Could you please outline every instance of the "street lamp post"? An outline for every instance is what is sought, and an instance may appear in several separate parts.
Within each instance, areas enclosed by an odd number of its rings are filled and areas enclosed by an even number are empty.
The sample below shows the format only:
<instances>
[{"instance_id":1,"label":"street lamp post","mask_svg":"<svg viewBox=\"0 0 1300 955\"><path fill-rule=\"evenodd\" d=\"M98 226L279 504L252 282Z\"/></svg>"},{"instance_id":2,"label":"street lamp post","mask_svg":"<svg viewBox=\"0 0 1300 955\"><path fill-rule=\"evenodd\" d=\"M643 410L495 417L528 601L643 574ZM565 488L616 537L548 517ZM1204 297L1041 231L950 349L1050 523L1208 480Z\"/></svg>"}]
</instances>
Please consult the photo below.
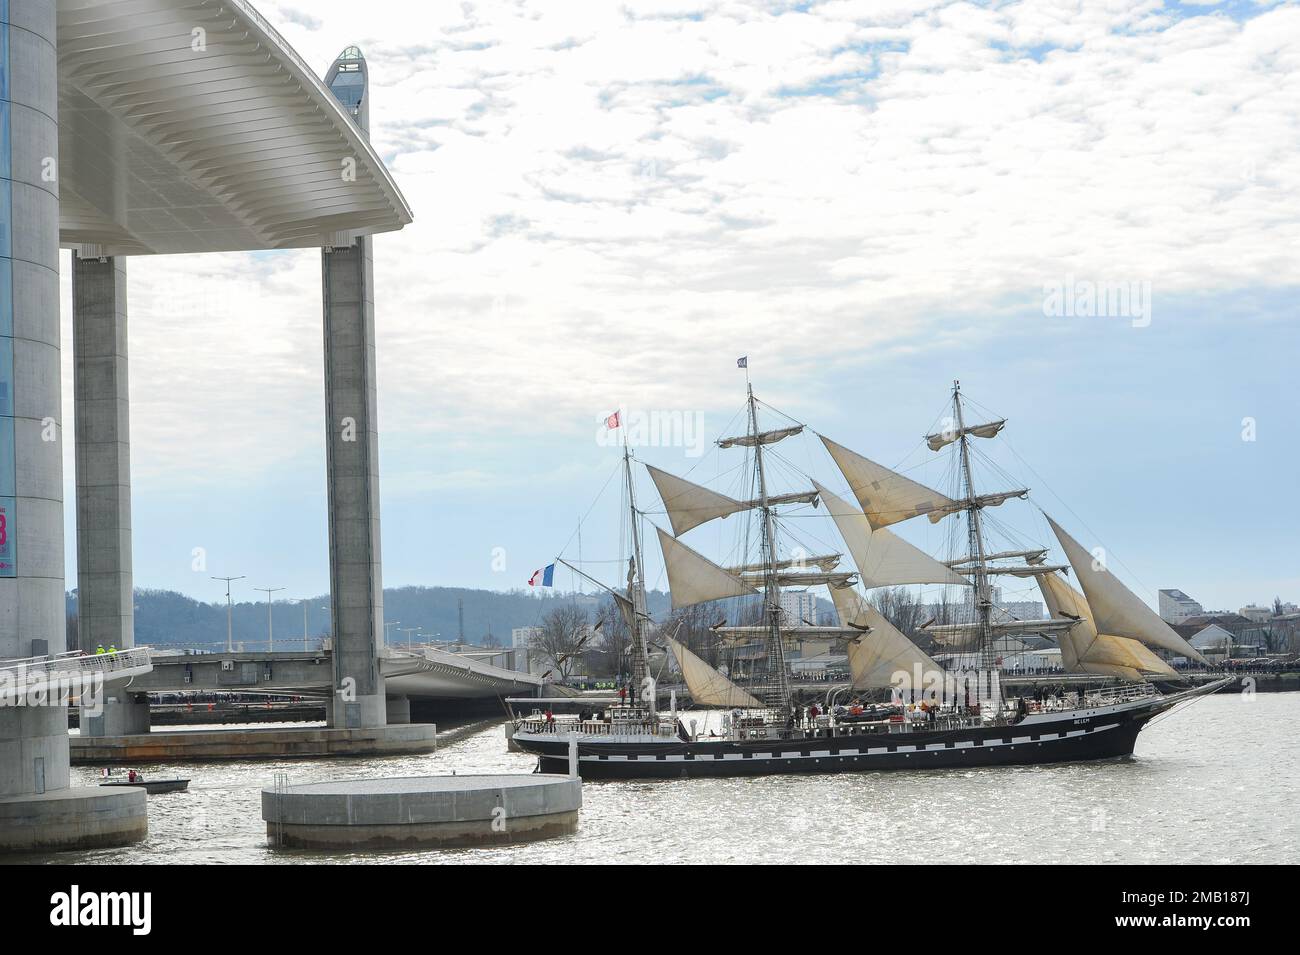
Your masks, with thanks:
<instances>
[{"instance_id":1,"label":"street lamp post","mask_svg":"<svg viewBox=\"0 0 1300 955\"><path fill-rule=\"evenodd\" d=\"M244 575L233 577L213 577L210 579L219 580L224 580L227 585L228 619L227 649L227 653L233 652L232 629L231 581L238 579L244 579Z\"/></svg>"},{"instance_id":2,"label":"street lamp post","mask_svg":"<svg viewBox=\"0 0 1300 955\"><path fill-rule=\"evenodd\" d=\"M271 595L275 592L284 591L284 587L276 588L253 588L267 593L268 605L268 652L273 652L273 636L272 613L272 600Z\"/></svg>"},{"instance_id":3,"label":"street lamp post","mask_svg":"<svg viewBox=\"0 0 1300 955\"><path fill-rule=\"evenodd\" d=\"M303 636L304 642L304 652L309 652L308 635L308 601L305 597L302 603L303 608L304 628Z\"/></svg>"},{"instance_id":4,"label":"street lamp post","mask_svg":"<svg viewBox=\"0 0 1300 955\"><path fill-rule=\"evenodd\" d=\"M420 632L422 628L418 627L411 627L407 628L400 628L400 632L404 632L407 633L408 647L408 651L412 648L412 643L411 634L414 632Z\"/></svg>"},{"instance_id":5,"label":"street lamp post","mask_svg":"<svg viewBox=\"0 0 1300 955\"><path fill-rule=\"evenodd\" d=\"M394 627L402 621L390 621L384 623L384 643L386 647L389 643L389 628Z\"/></svg>"}]
</instances>

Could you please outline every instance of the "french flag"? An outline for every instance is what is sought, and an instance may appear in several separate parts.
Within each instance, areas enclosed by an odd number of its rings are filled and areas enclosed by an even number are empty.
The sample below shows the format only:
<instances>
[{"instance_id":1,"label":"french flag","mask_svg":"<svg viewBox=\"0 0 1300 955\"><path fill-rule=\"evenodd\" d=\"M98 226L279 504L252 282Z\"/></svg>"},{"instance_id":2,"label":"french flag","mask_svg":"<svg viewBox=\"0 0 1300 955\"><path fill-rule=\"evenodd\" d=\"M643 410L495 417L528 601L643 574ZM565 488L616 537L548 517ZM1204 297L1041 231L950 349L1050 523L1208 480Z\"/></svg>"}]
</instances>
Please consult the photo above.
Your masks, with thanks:
<instances>
[{"instance_id":1,"label":"french flag","mask_svg":"<svg viewBox=\"0 0 1300 955\"><path fill-rule=\"evenodd\" d=\"M530 587L540 586L549 587L553 587L553 579L555 564L553 563L541 569L536 570L531 576L527 582Z\"/></svg>"}]
</instances>

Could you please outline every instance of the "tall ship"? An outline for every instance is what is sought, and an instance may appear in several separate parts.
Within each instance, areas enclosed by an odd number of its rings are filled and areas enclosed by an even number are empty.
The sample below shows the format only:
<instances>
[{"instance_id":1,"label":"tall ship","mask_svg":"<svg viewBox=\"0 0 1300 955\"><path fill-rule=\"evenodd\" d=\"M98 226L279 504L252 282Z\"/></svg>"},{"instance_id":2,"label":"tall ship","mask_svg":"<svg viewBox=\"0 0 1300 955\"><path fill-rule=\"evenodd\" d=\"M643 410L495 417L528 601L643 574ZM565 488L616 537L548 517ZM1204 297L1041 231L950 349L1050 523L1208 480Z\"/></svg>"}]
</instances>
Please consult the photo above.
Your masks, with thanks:
<instances>
[{"instance_id":1,"label":"tall ship","mask_svg":"<svg viewBox=\"0 0 1300 955\"><path fill-rule=\"evenodd\" d=\"M658 527L637 504L632 450L624 441L622 466L627 571L625 583L611 588L563 557L556 560L604 589L619 609L628 632L625 687L619 696L575 717L537 710L516 719L512 739L521 750L537 755L541 772L566 772L573 757L583 778L667 778L952 768L1109 759L1131 755L1139 732L1154 718L1226 684L1226 679L1188 688L1157 649L1203 664L1205 659L1052 518L1044 514L1065 561L1051 564L1047 547L1030 545L988 513L1009 501L1028 499L1028 488L981 491L972 476L977 442L998 437L1006 419L967 423L967 403L956 381L944 427L924 439L930 452L950 454L951 492L945 494L816 433L850 491L851 501L794 467L777 446L810 430L757 401L747 377L744 432L717 440L717 449L744 457L728 472L744 493L729 495L646 464L669 527ZM1003 664L1031 633L1056 642L1064 670L1093 679L1055 692L1010 696L1004 692ZM810 641L846 656L849 678L806 707L793 692L790 655ZM938 585L946 595L919 628L935 647L928 654L882 613L876 597L909 585ZM658 541L676 619L656 625L647 610L643 539L650 524ZM692 702L690 712L661 708L649 653L653 646L673 654ZM996 580L1035 580L1049 614L1048 619L1016 619L995 601ZM733 516L736 562L716 562L684 539ZM893 525L922 518L944 531L951 555L940 560L890 530ZM782 593L825 587L836 612L829 624L783 608ZM686 645L679 612L716 606L707 649ZM848 554L827 551L807 522L827 523L824 510ZM773 479L791 476L802 486L783 488Z\"/></svg>"}]
</instances>

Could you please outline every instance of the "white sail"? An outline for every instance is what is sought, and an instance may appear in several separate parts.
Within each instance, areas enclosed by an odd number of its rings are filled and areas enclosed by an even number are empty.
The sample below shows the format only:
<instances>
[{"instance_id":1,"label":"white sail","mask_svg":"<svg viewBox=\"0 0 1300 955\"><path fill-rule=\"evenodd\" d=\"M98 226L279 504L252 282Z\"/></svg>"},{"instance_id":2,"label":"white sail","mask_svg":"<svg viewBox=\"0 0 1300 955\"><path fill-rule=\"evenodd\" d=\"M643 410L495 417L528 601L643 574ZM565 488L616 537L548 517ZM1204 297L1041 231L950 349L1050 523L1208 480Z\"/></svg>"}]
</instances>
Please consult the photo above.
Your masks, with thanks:
<instances>
[{"instance_id":1,"label":"white sail","mask_svg":"<svg viewBox=\"0 0 1300 955\"><path fill-rule=\"evenodd\" d=\"M723 517L746 509L749 505L688 481L649 465L645 466L654 482L667 511L674 534L678 536L693 528L716 518Z\"/></svg>"},{"instance_id":2,"label":"white sail","mask_svg":"<svg viewBox=\"0 0 1300 955\"><path fill-rule=\"evenodd\" d=\"M1005 424L1005 419L998 421L967 427L963 429L946 431L926 436L927 446L933 451L938 451L957 440L964 435L970 435L982 438L991 438L1001 431Z\"/></svg>"},{"instance_id":3,"label":"white sail","mask_svg":"<svg viewBox=\"0 0 1300 955\"><path fill-rule=\"evenodd\" d=\"M1059 636L1063 665L1068 672L1083 672L1116 677L1136 682L1144 680L1146 674L1176 675L1176 671L1137 640L1105 634L1099 634L1091 618L1091 612L1084 596L1066 583L1061 577L1053 575L1040 578L1039 585L1050 615L1079 618L1077 625Z\"/></svg>"},{"instance_id":4,"label":"white sail","mask_svg":"<svg viewBox=\"0 0 1300 955\"><path fill-rule=\"evenodd\" d=\"M954 500L870 460L822 436L822 441L852 489L872 527L879 528L926 513L933 523L961 506Z\"/></svg>"},{"instance_id":5,"label":"white sail","mask_svg":"<svg viewBox=\"0 0 1300 955\"><path fill-rule=\"evenodd\" d=\"M883 527L873 529L866 516L853 505L814 481L817 491L836 524L856 565L864 587L871 588L908 584L931 583L965 585L969 582L945 564L936 560Z\"/></svg>"},{"instance_id":6,"label":"white sail","mask_svg":"<svg viewBox=\"0 0 1300 955\"><path fill-rule=\"evenodd\" d=\"M864 599L853 588L831 588L831 596L843 625L858 628L869 627L872 632L864 634L847 646L848 661L855 689L899 687L918 690L942 686L945 671Z\"/></svg>"},{"instance_id":7,"label":"white sail","mask_svg":"<svg viewBox=\"0 0 1300 955\"><path fill-rule=\"evenodd\" d=\"M1111 573L1053 520L1048 516L1049 522L1068 559L1083 590L1093 623L1099 633L1134 639L1150 647L1165 649L1202 663L1209 662Z\"/></svg>"},{"instance_id":8,"label":"white sail","mask_svg":"<svg viewBox=\"0 0 1300 955\"><path fill-rule=\"evenodd\" d=\"M763 705L756 698L740 687L672 637L667 637L667 641L677 660L694 703L701 706L759 708Z\"/></svg>"},{"instance_id":9,"label":"white sail","mask_svg":"<svg viewBox=\"0 0 1300 955\"><path fill-rule=\"evenodd\" d=\"M712 562L661 529L656 528L664 559L671 593L671 607L675 609L713 600L759 593L756 589Z\"/></svg>"}]
</instances>

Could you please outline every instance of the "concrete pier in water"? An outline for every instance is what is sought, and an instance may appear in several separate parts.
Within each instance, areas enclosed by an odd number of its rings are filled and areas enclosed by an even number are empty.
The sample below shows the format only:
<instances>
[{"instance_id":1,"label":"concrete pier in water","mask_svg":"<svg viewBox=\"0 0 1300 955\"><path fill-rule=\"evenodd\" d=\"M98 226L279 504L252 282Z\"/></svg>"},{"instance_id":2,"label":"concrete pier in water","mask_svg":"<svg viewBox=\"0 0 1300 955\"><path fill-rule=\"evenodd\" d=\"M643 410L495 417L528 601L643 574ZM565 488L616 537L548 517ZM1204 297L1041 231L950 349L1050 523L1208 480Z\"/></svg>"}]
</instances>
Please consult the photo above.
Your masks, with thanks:
<instances>
[{"instance_id":1,"label":"concrete pier in water","mask_svg":"<svg viewBox=\"0 0 1300 955\"><path fill-rule=\"evenodd\" d=\"M575 832L582 798L580 777L535 774L525 775L442 776L351 780L297 785L262 790L262 815L270 844L292 848L321 849L449 847L520 843Z\"/></svg>"},{"instance_id":2,"label":"concrete pier in water","mask_svg":"<svg viewBox=\"0 0 1300 955\"><path fill-rule=\"evenodd\" d=\"M385 726L351 730L319 727L270 728L157 732L122 736L72 737L70 761L78 765L128 765L157 762L185 761L339 757L423 754L437 751L436 726L432 724L396 724Z\"/></svg>"}]
</instances>

